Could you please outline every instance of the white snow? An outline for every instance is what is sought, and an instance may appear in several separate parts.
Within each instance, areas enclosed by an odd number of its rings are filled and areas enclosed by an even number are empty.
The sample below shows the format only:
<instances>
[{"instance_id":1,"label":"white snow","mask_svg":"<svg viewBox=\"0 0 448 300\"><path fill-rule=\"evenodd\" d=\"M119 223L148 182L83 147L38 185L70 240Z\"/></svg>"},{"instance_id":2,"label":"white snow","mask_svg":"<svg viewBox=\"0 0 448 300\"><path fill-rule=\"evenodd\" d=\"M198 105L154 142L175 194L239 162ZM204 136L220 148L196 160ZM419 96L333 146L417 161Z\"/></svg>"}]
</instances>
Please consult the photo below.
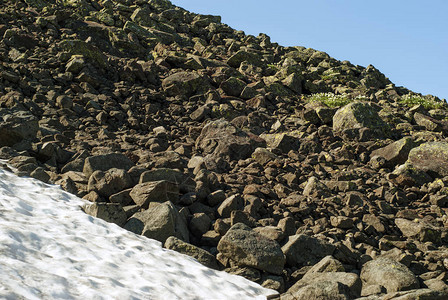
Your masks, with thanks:
<instances>
[{"instance_id":1,"label":"white snow","mask_svg":"<svg viewBox=\"0 0 448 300\"><path fill-rule=\"evenodd\" d=\"M161 248L161 243L131 233L115 225L87 215L80 208L84 201L55 186L46 184L30 178L21 178L0 168L0 298L5 299L248 299L263 299L276 293L241 277L210 269L200 264L193 259L179 253Z\"/></svg>"}]
</instances>

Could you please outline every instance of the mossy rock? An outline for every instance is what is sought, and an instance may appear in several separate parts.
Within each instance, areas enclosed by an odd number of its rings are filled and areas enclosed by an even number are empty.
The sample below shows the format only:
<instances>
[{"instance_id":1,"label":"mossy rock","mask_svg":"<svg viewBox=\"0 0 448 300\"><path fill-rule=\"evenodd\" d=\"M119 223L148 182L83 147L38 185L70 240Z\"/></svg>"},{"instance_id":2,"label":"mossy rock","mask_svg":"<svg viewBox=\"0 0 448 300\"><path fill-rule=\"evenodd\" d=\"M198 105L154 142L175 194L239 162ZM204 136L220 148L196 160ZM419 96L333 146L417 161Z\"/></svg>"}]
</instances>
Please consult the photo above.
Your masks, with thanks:
<instances>
[{"instance_id":1,"label":"mossy rock","mask_svg":"<svg viewBox=\"0 0 448 300\"><path fill-rule=\"evenodd\" d=\"M409 154L408 162L412 164L416 168L420 170L424 171L436 177L439 176L448 176L448 143L444 142L429 142L421 145L411 150Z\"/></svg>"},{"instance_id":2,"label":"mossy rock","mask_svg":"<svg viewBox=\"0 0 448 300\"><path fill-rule=\"evenodd\" d=\"M385 137L389 135L390 129L389 125L382 120L378 114L377 110L370 104L366 102L355 101L339 109L335 114L333 118L333 130L337 132L341 132L348 129L353 129L368 128L372 130L378 137Z\"/></svg>"},{"instance_id":3,"label":"mossy rock","mask_svg":"<svg viewBox=\"0 0 448 300\"><path fill-rule=\"evenodd\" d=\"M107 68L107 57L99 49L92 45L80 40L62 40L59 45L62 50L68 52L72 55L81 55L96 62L100 67Z\"/></svg>"}]
</instances>

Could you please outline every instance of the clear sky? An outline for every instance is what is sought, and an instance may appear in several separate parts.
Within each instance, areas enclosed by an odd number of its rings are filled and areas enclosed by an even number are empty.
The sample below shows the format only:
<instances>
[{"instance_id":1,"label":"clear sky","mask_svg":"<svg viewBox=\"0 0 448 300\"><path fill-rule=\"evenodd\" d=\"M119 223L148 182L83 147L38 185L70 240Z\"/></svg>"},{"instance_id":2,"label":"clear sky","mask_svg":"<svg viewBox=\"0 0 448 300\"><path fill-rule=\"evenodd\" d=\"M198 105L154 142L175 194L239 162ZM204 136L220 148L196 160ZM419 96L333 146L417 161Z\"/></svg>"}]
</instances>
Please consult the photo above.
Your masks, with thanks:
<instances>
[{"instance_id":1,"label":"clear sky","mask_svg":"<svg viewBox=\"0 0 448 300\"><path fill-rule=\"evenodd\" d=\"M272 1L261 0L172 0L172 3L195 13L220 15L223 22L234 28L256 36L260 33L268 34L272 41L284 46L304 46L326 52L331 56L340 60L348 60L357 65L365 66L372 64L398 86L404 86L416 92L434 95L448 100L448 0L378 0L374 1L360 0L285 0Z\"/></svg>"}]
</instances>

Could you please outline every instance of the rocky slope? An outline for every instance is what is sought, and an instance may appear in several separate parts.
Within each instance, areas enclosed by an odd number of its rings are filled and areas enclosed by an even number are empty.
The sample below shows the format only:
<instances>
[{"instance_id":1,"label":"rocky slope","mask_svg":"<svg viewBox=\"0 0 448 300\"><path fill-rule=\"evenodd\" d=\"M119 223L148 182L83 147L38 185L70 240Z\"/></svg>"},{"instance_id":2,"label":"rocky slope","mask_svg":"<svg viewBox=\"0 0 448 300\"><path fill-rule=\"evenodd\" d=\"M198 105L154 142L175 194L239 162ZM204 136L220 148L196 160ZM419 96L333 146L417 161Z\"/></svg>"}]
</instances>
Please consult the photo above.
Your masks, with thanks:
<instances>
[{"instance_id":1,"label":"rocky slope","mask_svg":"<svg viewBox=\"0 0 448 300\"><path fill-rule=\"evenodd\" d=\"M0 1L0 157L8 160L18 174L61 185L66 190L92 202L84 211L161 242L167 247L192 256L207 266L243 276L280 292L283 299L448 299L448 257L448 105L436 97L419 95L393 84L373 66L363 67L335 60L323 52L301 47L281 47L264 34L254 37L223 24L218 16L192 14L164 0L68 0L64 1L28 0Z\"/></svg>"}]
</instances>

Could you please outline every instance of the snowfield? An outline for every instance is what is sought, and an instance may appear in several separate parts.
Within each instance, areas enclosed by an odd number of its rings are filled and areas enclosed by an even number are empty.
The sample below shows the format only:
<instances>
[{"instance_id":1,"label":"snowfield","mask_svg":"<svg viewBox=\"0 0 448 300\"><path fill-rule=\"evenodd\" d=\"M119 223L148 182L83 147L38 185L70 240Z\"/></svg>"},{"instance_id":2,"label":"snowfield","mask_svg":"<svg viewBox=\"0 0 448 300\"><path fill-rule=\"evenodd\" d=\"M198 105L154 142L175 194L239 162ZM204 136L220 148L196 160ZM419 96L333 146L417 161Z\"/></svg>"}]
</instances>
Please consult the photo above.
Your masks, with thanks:
<instances>
[{"instance_id":1,"label":"snowfield","mask_svg":"<svg viewBox=\"0 0 448 300\"><path fill-rule=\"evenodd\" d=\"M277 293L241 277L210 269L184 255L162 248L160 242L136 235L115 225L87 215L81 209L84 201L53 185L48 185L30 178L21 178L0 168L0 298L5 299L239 299L263 299Z\"/></svg>"}]
</instances>

